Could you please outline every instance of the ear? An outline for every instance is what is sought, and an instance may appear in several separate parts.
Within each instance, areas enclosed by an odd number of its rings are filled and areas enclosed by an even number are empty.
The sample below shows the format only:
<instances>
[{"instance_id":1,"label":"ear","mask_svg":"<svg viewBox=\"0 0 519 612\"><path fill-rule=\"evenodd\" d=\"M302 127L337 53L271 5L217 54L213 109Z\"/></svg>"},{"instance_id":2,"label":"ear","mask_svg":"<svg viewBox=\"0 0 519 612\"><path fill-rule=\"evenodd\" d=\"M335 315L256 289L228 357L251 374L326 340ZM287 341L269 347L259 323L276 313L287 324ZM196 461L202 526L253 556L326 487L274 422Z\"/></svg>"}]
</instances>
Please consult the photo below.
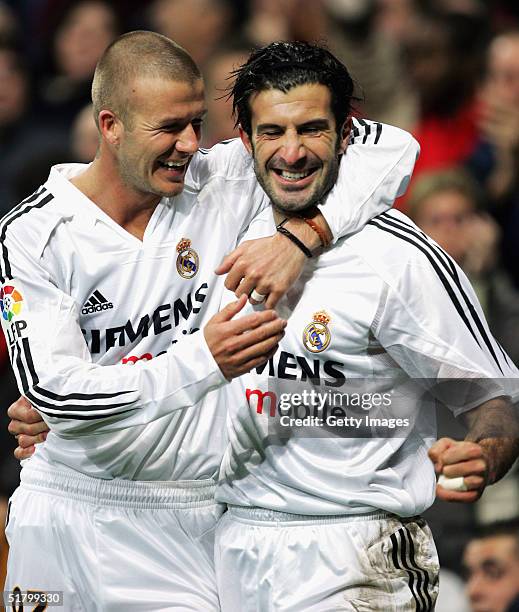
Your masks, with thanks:
<instances>
[{"instance_id":1,"label":"ear","mask_svg":"<svg viewBox=\"0 0 519 612\"><path fill-rule=\"evenodd\" d=\"M102 139L112 146L117 146L120 140L122 129L122 125L120 121L112 111L106 110L101 110L98 119L100 134L101 132Z\"/></svg>"},{"instance_id":2,"label":"ear","mask_svg":"<svg viewBox=\"0 0 519 612\"><path fill-rule=\"evenodd\" d=\"M241 140L248 152L252 155L253 148L249 137L245 131L243 129L241 125L239 125L239 133Z\"/></svg>"},{"instance_id":3,"label":"ear","mask_svg":"<svg viewBox=\"0 0 519 612\"><path fill-rule=\"evenodd\" d=\"M352 127L352 119L349 115L344 123L341 131L340 144L340 152L343 153L345 152L348 145L350 134Z\"/></svg>"}]
</instances>

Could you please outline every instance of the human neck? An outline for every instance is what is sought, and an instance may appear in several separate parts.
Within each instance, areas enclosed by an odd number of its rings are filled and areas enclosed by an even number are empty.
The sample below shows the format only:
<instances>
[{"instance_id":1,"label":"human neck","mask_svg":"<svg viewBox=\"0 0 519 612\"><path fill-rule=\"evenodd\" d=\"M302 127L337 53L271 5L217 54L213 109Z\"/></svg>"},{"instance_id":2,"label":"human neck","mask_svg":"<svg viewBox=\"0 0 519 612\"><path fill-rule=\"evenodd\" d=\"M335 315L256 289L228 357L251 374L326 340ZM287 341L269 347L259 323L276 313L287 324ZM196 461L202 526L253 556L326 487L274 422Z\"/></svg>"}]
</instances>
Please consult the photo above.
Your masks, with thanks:
<instances>
[{"instance_id":1,"label":"human neck","mask_svg":"<svg viewBox=\"0 0 519 612\"><path fill-rule=\"evenodd\" d=\"M71 183L102 210L129 233L142 240L149 221L161 198L151 194L143 194L130 189L122 182L118 173L114 167L97 157L84 173L71 179Z\"/></svg>"}]
</instances>

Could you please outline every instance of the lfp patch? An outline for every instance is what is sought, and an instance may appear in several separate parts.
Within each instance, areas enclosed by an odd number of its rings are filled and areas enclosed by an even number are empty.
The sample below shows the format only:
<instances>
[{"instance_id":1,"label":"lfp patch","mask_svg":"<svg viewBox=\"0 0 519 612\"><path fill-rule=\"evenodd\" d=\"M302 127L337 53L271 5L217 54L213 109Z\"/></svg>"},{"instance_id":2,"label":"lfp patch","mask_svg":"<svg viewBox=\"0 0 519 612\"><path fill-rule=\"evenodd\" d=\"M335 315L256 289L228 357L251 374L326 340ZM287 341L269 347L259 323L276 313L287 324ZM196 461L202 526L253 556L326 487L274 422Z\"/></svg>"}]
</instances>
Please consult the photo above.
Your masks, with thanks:
<instances>
[{"instance_id":1,"label":"lfp patch","mask_svg":"<svg viewBox=\"0 0 519 612\"><path fill-rule=\"evenodd\" d=\"M0 289L0 305L1 315L3 319L9 322L15 317L19 315L22 309L23 302L23 298L21 294L14 286L6 285Z\"/></svg>"}]
</instances>

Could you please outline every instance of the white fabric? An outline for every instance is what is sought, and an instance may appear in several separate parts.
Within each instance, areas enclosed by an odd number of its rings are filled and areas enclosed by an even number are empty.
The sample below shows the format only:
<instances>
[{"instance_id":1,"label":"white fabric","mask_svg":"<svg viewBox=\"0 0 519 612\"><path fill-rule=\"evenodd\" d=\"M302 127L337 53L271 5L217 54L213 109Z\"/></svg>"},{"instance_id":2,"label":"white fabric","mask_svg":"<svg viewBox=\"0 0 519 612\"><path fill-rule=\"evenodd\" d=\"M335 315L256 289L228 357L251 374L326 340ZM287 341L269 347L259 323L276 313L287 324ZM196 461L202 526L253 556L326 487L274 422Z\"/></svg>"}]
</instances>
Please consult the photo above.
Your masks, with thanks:
<instances>
[{"instance_id":1,"label":"white fabric","mask_svg":"<svg viewBox=\"0 0 519 612\"><path fill-rule=\"evenodd\" d=\"M137 480L169 480L215 478L225 444L224 413L217 409L215 396L202 397L227 382L210 353L200 330L219 309L223 280L213 272L261 207L268 204L248 165L244 169L240 142L227 146L239 153L236 168L228 170L225 180L217 175L198 191L188 185L181 195L160 202L153 214L141 243L78 191L67 179L84 169L82 165L54 167L41 195L5 216L1 225L5 236L1 274L5 277L4 289L13 285L23 298L21 312L10 322L3 322L19 387L48 423L52 432L31 461L68 467L100 478L127 478ZM198 257L198 268L193 278L183 278L177 270L179 242L186 237ZM210 165L222 159L216 146L214 154L202 156L197 166ZM101 294L108 308L90 313L92 302ZM15 333L16 325L23 325L20 335Z\"/></svg>"},{"instance_id":2,"label":"white fabric","mask_svg":"<svg viewBox=\"0 0 519 612\"><path fill-rule=\"evenodd\" d=\"M317 259L308 261L298 284L279 304L278 311L289 321L278 351L268 364L234 381L227 391L229 444L222 464L217 499L230 504L264 508L306 515L353 514L382 510L401 516L418 515L433 503L435 492L435 474L427 451L435 435L434 424L435 398L424 391L439 379L485 380L471 389L472 396L434 389L457 415L496 396L505 395L512 381L516 392L519 373L490 334L480 307L464 273L404 216L396 210L379 216L354 235L340 241ZM291 427L280 415L323 416L313 405L304 409L283 394L306 392L318 393L336 407L352 401L352 405L345 413L361 419L361 427ZM328 314L329 345L320 352L311 352L304 343L304 331L320 310ZM388 427L373 429L365 427L365 417L408 419L408 425L392 436ZM269 233L274 223L269 209L253 223L246 239ZM370 393L365 407L354 406L355 394ZM436 269L417 243L429 254L442 273L441 277ZM388 406L381 405L381 398L388 398ZM317 380L312 387L308 379L313 376Z\"/></svg>"},{"instance_id":3,"label":"white fabric","mask_svg":"<svg viewBox=\"0 0 519 612\"><path fill-rule=\"evenodd\" d=\"M398 612L431 610L438 591L438 559L430 530L423 519L402 520L395 517L358 517L326 518L312 517L289 520L283 515L276 517L276 512L262 516L254 510L230 508L218 524L215 555L218 587L222 612L319 612L343 610L354 612ZM415 548L411 554L410 541Z\"/></svg>"},{"instance_id":4,"label":"white fabric","mask_svg":"<svg viewBox=\"0 0 519 612\"><path fill-rule=\"evenodd\" d=\"M23 298L21 313L9 322L2 319L20 389L42 414L53 430L44 445L39 445L33 460L39 465L55 465L102 478L177 480L215 477L225 445L224 410L214 393L201 397L226 382L208 350L201 332L197 332L219 308L223 284L213 271L257 213L268 201L256 182L250 157L236 139L199 154L191 162L183 194L160 203L149 222L142 243L123 229L66 180L84 170L82 165L55 167L42 193L11 211L0 223L3 245L0 273L6 287L15 286ZM339 180L321 209L335 231L339 228L345 235L355 231L376 213L386 209L407 182L419 149L415 140L404 131L384 125L376 145L375 126L367 137L359 128L340 165ZM182 238L189 238L199 258L198 271L192 279L182 278L177 271L177 246ZM100 292L112 307L88 313L94 292Z\"/></svg>"},{"instance_id":5,"label":"white fabric","mask_svg":"<svg viewBox=\"0 0 519 612\"><path fill-rule=\"evenodd\" d=\"M214 485L200 481L193 483L149 483L100 479L27 468L23 472L21 485L13 495L6 533L10 549L5 590L12 590L16 585L23 591L63 591L63 612L118 612L123 609L138 612L163 611L167 610L216 611L220 609L215 585L213 552L215 527L224 509L214 502Z\"/></svg>"},{"instance_id":6,"label":"white fabric","mask_svg":"<svg viewBox=\"0 0 519 612\"><path fill-rule=\"evenodd\" d=\"M192 160L183 194L159 204L148 225L142 242L133 237L73 187L67 179L83 171L83 165L56 166L43 189L11 211L0 223L2 246L0 272L4 293L2 323L20 389L42 414L52 430L47 439L24 465L25 474L40 470L61 474L70 483L94 476L98 488L106 488L104 480L133 481L214 481L226 443L225 404L216 389L226 383L207 347L201 329L220 306L223 280L215 277L214 269L234 246L254 216L269 202L255 181L252 164L241 144L235 140L202 152ZM407 180L419 148L411 135L386 125L376 146L371 138L349 148L342 160L338 183L321 207L333 231L346 235L357 230L373 215L387 208ZM59 542L70 534L65 529L93 520L91 506L66 494L54 506L64 531L53 546L52 525L55 491L51 492L42 494L41 514L33 506L36 492L20 488L13 497L10 568L24 567L23 581L34 586L41 573L41 561L24 564L24 556L35 541L44 542L50 581L63 566ZM107 540L121 538L116 559L130 558L132 549L148 537L147 527L140 533L139 522L144 513L156 525L155 514L168 511L127 509L128 524L109 533L109 514L103 527ZM77 579L92 585L94 567L109 575L121 570L110 557L94 560L92 533L80 531L73 552ZM144 575L128 572L128 585L142 591L142 601L154 583L148 575L154 568L150 549ZM187 259L187 272L197 266L196 274L188 278L179 275L177 246L183 238L190 239L193 252ZM172 557L185 546L188 556L191 544L173 529L165 547ZM204 572L207 590L215 578ZM192 587L204 591L197 578ZM109 595L117 602L116 587ZM126 582L121 591L126 597Z\"/></svg>"}]
</instances>

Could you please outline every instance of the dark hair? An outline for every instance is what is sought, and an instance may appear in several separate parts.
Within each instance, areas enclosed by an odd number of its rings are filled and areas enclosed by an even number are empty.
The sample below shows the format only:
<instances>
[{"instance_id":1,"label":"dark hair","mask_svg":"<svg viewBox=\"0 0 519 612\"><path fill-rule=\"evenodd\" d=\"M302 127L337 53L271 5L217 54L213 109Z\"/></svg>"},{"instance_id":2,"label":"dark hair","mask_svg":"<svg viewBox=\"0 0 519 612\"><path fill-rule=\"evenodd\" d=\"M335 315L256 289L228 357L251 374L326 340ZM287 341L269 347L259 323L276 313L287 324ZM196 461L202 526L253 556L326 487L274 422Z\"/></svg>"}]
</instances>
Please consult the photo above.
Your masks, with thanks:
<instances>
[{"instance_id":1,"label":"dark hair","mask_svg":"<svg viewBox=\"0 0 519 612\"><path fill-rule=\"evenodd\" d=\"M228 96L232 99L234 117L246 133L251 137L251 111L249 103L252 94L271 89L276 89L285 93L296 86L308 84L322 84L330 90L332 111L336 121L336 128L339 133L351 110L352 100L356 100L353 95L354 83L346 67L331 53L323 47L305 42L286 42L282 41L273 43L252 52L247 62L231 74L235 79Z\"/></svg>"},{"instance_id":2,"label":"dark hair","mask_svg":"<svg viewBox=\"0 0 519 612\"><path fill-rule=\"evenodd\" d=\"M515 538L518 547L517 552L519 557L519 517L497 521L492 523L486 524L478 528L474 538L479 539L502 536L510 536Z\"/></svg>"}]
</instances>

